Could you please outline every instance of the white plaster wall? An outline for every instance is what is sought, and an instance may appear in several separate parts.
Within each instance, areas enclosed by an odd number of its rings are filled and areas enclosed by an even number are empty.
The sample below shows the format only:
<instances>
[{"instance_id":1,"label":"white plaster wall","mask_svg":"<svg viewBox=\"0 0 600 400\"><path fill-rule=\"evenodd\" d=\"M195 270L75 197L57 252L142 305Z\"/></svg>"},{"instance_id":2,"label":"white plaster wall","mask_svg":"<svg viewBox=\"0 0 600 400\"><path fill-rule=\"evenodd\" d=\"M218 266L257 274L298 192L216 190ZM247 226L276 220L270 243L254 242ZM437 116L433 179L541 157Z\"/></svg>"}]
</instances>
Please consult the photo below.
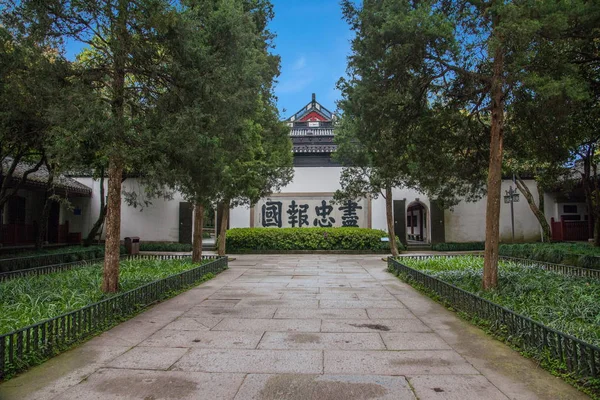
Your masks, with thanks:
<instances>
[{"instance_id":1,"label":"white plaster wall","mask_svg":"<svg viewBox=\"0 0 600 400\"><path fill-rule=\"evenodd\" d=\"M445 226L446 242L458 242L481 241L485 240L486 196L480 200L473 203L461 202L451 210L445 210ZM519 242L540 240L540 230L538 222L524 197L521 193L519 202L514 204L515 241ZM515 187L514 183L510 180L502 181L500 224L500 237L502 242L510 242L512 238L510 204L504 204L503 197L511 185ZM537 187L534 180L525 180L526 183L534 198L538 198Z\"/></svg>"},{"instance_id":2,"label":"white plaster wall","mask_svg":"<svg viewBox=\"0 0 600 400\"><path fill-rule=\"evenodd\" d=\"M130 236L139 236L144 241L166 241L177 242L179 238L179 203L185 201L179 193L175 193L172 200L156 199L151 200L152 204L142 209L129 206L122 199L121 208L121 239ZM82 207L82 221L81 225L83 237L87 234L98 216L100 211L100 181L89 178L74 178L78 181L92 188L92 197L88 207ZM122 185L123 191L136 191L139 197L143 191L143 187L137 178L127 178ZM105 190L107 184L105 180Z\"/></svg>"},{"instance_id":3,"label":"white plaster wall","mask_svg":"<svg viewBox=\"0 0 600 400\"><path fill-rule=\"evenodd\" d=\"M229 224L230 228L246 228L250 227L250 210L249 206L242 206L236 207L231 209L229 219L230 219Z\"/></svg>"}]
</instances>

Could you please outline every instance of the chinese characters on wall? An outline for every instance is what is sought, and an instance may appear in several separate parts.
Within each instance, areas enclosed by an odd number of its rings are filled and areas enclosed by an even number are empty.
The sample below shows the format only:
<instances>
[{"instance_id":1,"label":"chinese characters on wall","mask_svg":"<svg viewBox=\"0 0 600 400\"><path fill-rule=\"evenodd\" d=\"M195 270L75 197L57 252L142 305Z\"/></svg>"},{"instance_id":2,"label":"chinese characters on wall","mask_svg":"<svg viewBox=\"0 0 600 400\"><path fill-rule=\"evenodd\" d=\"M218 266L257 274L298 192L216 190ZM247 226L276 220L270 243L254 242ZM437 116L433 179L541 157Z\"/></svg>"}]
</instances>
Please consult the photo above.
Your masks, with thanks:
<instances>
[{"instance_id":1,"label":"chinese characters on wall","mask_svg":"<svg viewBox=\"0 0 600 400\"><path fill-rule=\"evenodd\" d=\"M258 227L273 227L278 228L289 227L367 227L367 208L362 200L349 200L335 204L331 203L332 198L323 196L306 198L298 197L262 199L255 207Z\"/></svg>"}]
</instances>

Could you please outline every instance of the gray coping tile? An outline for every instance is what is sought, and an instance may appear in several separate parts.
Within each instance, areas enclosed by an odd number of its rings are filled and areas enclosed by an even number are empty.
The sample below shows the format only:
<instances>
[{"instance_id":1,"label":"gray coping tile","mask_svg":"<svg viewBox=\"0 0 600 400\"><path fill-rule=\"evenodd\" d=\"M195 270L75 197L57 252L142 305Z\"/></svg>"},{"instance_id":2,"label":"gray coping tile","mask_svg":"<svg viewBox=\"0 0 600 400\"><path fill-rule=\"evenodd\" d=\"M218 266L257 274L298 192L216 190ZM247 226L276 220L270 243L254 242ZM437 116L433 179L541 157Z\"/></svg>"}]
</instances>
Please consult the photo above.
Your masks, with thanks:
<instances>
[{"instance_id":1,"label":"gray coping tile","mask_svg":"<svg viewBox=\"0 0 600 400\"><path fill-rule=\"evenodd\" d=\"M415 398L404 377L378 376L347 376L295 374L281 374L277 375L265 374L250 374L246 378L234 400L368 400L411 400Z\"/></svg>"},{"instance_id":2,"label":"gray coping tile","mask_svg":"<svg viewBox=\"0 0 600 400\"><path fill-rule=\"evenodd\" d=\"M320 319L248 319L225 318L211 330L215 331L229 331L252 332L263 332L267 331L276 332L284 332L288 331L303 332L319 332L321 324Z\"/></svg>"},{"instance_id":3,"label":"gray coping tile","mask_svg":"<svg viewBox=\"0 0 600 400\"><path fill-rule=\"evenodd\" d=\"M385 350L385 346L379 334L375 333L322 333L300 332L266 332L258 345L257 349L305 349L358 350Z\"/></svg>"},{"instance_id":4,"label":"gray coping tile","mask_svg":"<svg viewBox=\"0 0 600 400\"><path fill-rule=\"evenodd\" d=\"M193 331L171 330L163 329L141 343L140 346L155 347L210 348L255 349L260 340L262 333L245 332L211 331Z\"/></svg>"},{"instance_id":5,"label":"gray coping tile","mask_svg":"<svg viewBox=\"0 0 600 400\"><path fill-rule=\"evenodd\" d=\"M411 310L407 309L396 309L386 308L388 309L380 308L367 308L366 311L369 318L374 319L396 319L417 318L412 312Z\"/></svg>"},{"instance_id":6,"label":"gray coping tile","mask_svg":"<svg viewBox=\"0 0 600 400\"><path fill-rule=\"evenodd\" d=\"M323 319L321 326L321 332L431 332L431 329L416 318L408 319L390 319L392 320L381 319Z\"/></svg>"},{"instance_id":7,"label":"gray coping tile","mask_svg":"<svg viewBox=\"0 0 600 400\"><path fill-rule=\"evenodd\" d=\"M442 350L430 351L330 351L325 350L324 355L324 374L331 374L401 375L454 374L479 374L476 370L459 355L453 351Z\"/></svg>"},{"instance_id":8,"label":"gray coping tile","mask_svg":"<svg viewBox=\"0 0 600 400\"><path fill-rule=\"evenodd\" d=\"M440 375L438 376L428 375L422 376L413 376L408 379L416 394L420 400L507 400L508 398L482 375Z\"/></svg>"},{"instance_id":9,"label":"gray coping tile","mask_svg":"<svg viewBox=\"0 0 600 400\"><path fill-rule=\"evenodd\" d=\"M274 307L251 307L229 308L219 308L195 307L186 312L183 316L186 317L212 317L219 316L223 318L227 317L244 318L272 318L278 308Z\"/></svg>"},{"instance_id":10,"label":"gray coping tile","mask_svg":"<svg viewBox=\"0 0 600 400\"><path fill-rule=\"evenodd\" d=\"M308 309L312 308L315 309L319 307L319 301L315 299L296 300L292 299L285 300L257 299L245 299L240 301L236 307L236 308L251 307L278 307L293 308Z\"/></svg>"},{"instance_id":11,"label":"gray coping tile","mask_svg":"<svg viewBox=\"0 0 600 400\"><path fill-rule=\"evenodd\" d=\"M137 369L166 370L184 355L189 350L186 348L135 347L124 354L114 359L105 366L113 368Z\"/></svg>"},{"instance_id":12,"label":"gray coping tile","mask_svg":"<svg viewBox=\"0 0 600 400\"><path fill-rule=\"evenodd\" d=\"M450 350L452 349L440 336L435 333L415 332L381 332L381 336L388 350Z\"/></svg>"},{"instance_id":13,"label":"gray coping tile","mask_svg":"<svg viewBox=\"0 0 600 400\"><path fill-rule=\"evenodd\" d=\"M396 300L392 301L366 300L320 300L320 308L333 308L337 309L350 308L364 308L362 309L371 308L405 308L403 304Z\"/></svg>"},{"instance_id":14,"label":"gray coping tile","mask_svg":"<svg viewBox=\"0 0 600 400\"><path fill-rule=\"evenodd\" d=\"M367 318L366 310L362 309L305 309L283 308L278 308L275 314L274 318L286 318L309 319L333 319L340 318L344 319L359 318Z\"/></svg>"},{"instance_id":15,"label":"gray coping tile","mask_svg":"<svg viewBox=\"0 0 600 400\"><path fill-rule=\"evenodd\" d=\"M152 399L158 400L167 399L189 400L208 399L233 399L244 378L244 374L214 374L168 371L129 370L111 369L102 369L79 384L56 397L55 400L117 400Z\"/></svg>"},{"instance_id":16,"label":"gray coping tile","mask_svg":"<svg viewBox=\"0 0 600 400\"><path fill-rule=\"evenodd\" d=\"M173 370L187 371L220 372L263 373L306 373L319 374L323 373L323 352L311 350L245 350L225 349L221 350L209 349L192 349L187 353L173 366Z\"/></svg>"}]
</instances>

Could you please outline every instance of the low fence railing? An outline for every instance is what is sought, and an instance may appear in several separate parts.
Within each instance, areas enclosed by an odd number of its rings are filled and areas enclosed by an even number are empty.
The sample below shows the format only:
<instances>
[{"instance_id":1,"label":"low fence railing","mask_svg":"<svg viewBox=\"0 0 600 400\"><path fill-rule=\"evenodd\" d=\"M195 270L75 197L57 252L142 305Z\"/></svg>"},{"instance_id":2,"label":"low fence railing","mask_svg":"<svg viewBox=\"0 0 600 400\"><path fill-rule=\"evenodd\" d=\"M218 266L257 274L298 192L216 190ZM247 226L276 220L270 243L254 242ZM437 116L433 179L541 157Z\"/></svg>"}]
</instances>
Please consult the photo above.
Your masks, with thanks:
<instances>
[{"instance_id":1,"label":"low fence railing","mask_svg":"<svg viewBox=\"0 0 600 400\"><path fill-rule=\"evenodd\" d=\"M404 275L417 282L427 289L433 292L453 307L470 315L489 322L492 329L497 331L502 330L503 336L507 337L516 345L540 355L547 353L566 366L567 370L580 376L596 378L600 377L600 347L592 345L567 334L557 331L527 317L434 277L409 267L390 257L388 261L388 269L394 273Z\"/></svg>"},{"instance_id":2,"label":"low fence railing","mask_svg":"<svg viewBox=\"0 0 600 400\"><path fill-rule=\"evenodd\" d=\"M520 264L533 267L537 267L549 271L569 275L581 277L600 279L600 269L595 269L583 268L569 265L553 263L529 259L504 256L499 256L499 260L517 262ZM418 255L400 256L405 258L418 259L448 258L465 257L465 255L463 254L437 255L434 254L430 255ZM480 254L469 254L470 257L484 257Z\"/></svg>"},{"instance_id":3,"label":"low fence railing","mask_svg":"<svg viewBox=\"0 0 600 400\"><path fill-rule=\"evenodd\" d=\"M0 336L0 381L8 375L26 368L33 364L37 360L43 359L53 355L75 343L102 331L118 322L124 317L131 315L150 305L167 297L174 291L180 290L197 282L200 278L208 273L218 274L228 267L228 257L208 257L211 261L197 267L150 283L65 314ZM146 258L150 256L143 256L139 258Z\"/></svg>"},{"instance_id":4,"label":"low fence railing","mask_svg":"<svg viewBox=\"0 0 600 400\"><path fill-rule=\"evenodd\" d=\"M96 258L99 249L95 248L63 253L55 253L0 259L0 273L12 272L17 271L45 266L62 264Z\"/></svg>"}]
</instances>

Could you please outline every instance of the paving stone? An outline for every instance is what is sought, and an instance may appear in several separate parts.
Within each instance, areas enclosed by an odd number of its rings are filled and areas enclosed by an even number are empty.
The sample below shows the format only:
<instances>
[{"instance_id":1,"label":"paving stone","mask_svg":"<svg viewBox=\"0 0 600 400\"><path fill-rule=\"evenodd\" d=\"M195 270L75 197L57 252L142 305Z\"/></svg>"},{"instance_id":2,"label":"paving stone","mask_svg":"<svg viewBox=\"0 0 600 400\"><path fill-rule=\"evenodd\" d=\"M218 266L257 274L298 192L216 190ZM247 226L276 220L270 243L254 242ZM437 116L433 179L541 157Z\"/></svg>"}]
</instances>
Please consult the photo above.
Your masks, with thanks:
<instances>
[{"instance_id":1,"label":"paving stone","mask_svg":"<svg viewBox=\"0 0 600 400\"><path fill-rule=\"evenodd\" d=\"M186 317L198 318L219 316L223 318L227 317L244 318L272 318L278 308L274 307L251 307L229 308L219 308L195 307L186 312L183 316Z\"/></svg>"},{"instance_id":2,"label":"paving stone","mask_svg":"<svg viewBox=\"0 0 600 400\"><path fill-rule=\"evenodd\" d=\"M376 351L324 351L324 374L399 375L454 374L479 374L476 370L454 351L440 350L436 351L400 351L396 352Z\"/></svg>"},{"instance_id":3,"label":"paving stone","mask_svg":"<svg viewBox=\"0 0 600 400\"><path fill-rule=\"evenodd\" d=\"M232 308L236 306L241 300L240 299L236 299L234 300L206 300L201 303L200 302L200 307L209 307L218 308L222 307L227 308Z\"/></svg>"},{"instance_id":4,"label":"paving stone","mask_svg":"<svg viewBox=\"0 0 600 400\"><path fill-rule=\"evenodd\" d=\"M324 332L406 332L431 332L429 328L417 319L396 319L392 320L378 319L349 319L345 320L341 319L337 320L322 320L321 331Z\"/></svg>"},{"instance_id":5,"label":"paving stone","mask_svg":"<svg viewBox=\"0 0 600 400\"><path fill-rule=\"evenodd\" d=\"M425 333L421 332L417 333L391 332L381 332L381 336L388 350L451 350L451 348L440 336L435 333Z\"/></svg>"},{"instance_id":6,"label":"paving stone","mask_svg":"<svg viewBox=\"0 0 600 400\"><path fill-rule=\"evenodd\" d=\"M293 308L308 309L313 308L315 309L319 307L319 301L315 299L301 300L276 300L266 299L264 300L260 299L244 299L238 303L236 308L251 307L276 307Z\"/></svg>"},{"instance_id":7,"label":"paving stone","mask_svg":"<svg viewBox=\"0 0 600 400\"><path fill-rule=\"evenodd\" d=\"M323 352L308 350L234 350L192 349L173 366L173 370L188 371L215 372L262 373L306 373L321 374L323 370Z\"/></svg>"},{"instance_id":8,"label":"paving stone","mask_svg":"<svg viewBox=\"0 0 600 400\"><path fill-rule=\"evenodd\" d=\"M404 308L403 304L398 301L389 301L367 300L321 300L319 306L321 308L333 308L337 309L352 308L387 308Z\"/></svg>"},{"instance_id":9,"label":"paving stone","mask_svg":"<svg viewBox=\"0 0 600 400\"><path fill-rule=\"evenodd\" d=\"M439 375L437 376L428 375L424 376L415 376L408 378L416 394L420 400L478 400L482 399L489 400L505 400L509 399L482 375Z\"/></svg>"},{"instance_id":10,"label":"paving stone","mask_svg":"<svg viewBox=\"0 0 600 400\"><path fill-rule=\"evenodd\" d=\"M213 328L213 331L229 331L252 332L263 332L267 331L276 332L286 331L305 332L319 332L321 324L320 319L244 319L226 318Z\"/></svg>"},{"instance_id":11,"label":"paving stone","mask_svg":"<svg viewBox=\"0 0 600 400\"><path fill-rule=\"evenodd\" d=\"M304 309L280 308L275 313L274 318L287 318L310 319L314 318L319 319L330 319L341 318L345 319L356 318L367 318L367 312L363 309Z\"/></svg>"},{"instance_id":12,"label":"paving stone","mask_svg":"<svg viewBox=\"0 0 600 400\"><path fill-rule=\"evenodd\" d=\"M57 396L55 400L124 400L151 399L155 400L170 399L186 400L209 399L233 399L244 378L244 374L212 374L170 371L151 371L104 369L92 375L78 385Z\"/></svg>"},{"instance_id":13,"label":"paving stone","mask_svg":"<svg viewBox=\"0 0 600 400\"><path fill-rule=\"evenodd\" d=\"M397 309L389 308L385 309L379 308L367 308L367 313L369 318L374 319L396 319L417 318L410 310L406 309Z\"/></svg>"},{"instance_id":14,"label":"paving stone","mask_svg":"<svg viewBox=\"0 0 600 400\"><path fill-rule=\"evenodd\" d=\"M234 400L365 400L411 400L415 398L404 377L372 376L349 376L284 374L278 375L263 374L259 375L252 374L247 376Z\"/></svg>"},{"instance_id":15,"label":"paving stone","mask_svg":"<svg viewBox=\"0 0 600 400\"><path fill-rule=\"evenodd\" d=\"M166 325L163 329L174 330L208 331L209 330L221 321L224 318L216 316L211 317L201 317L193 318L181 317Z\"/></svg>"},{"instance_id":16,"label":"paving stone","mask_svg":"<svg viewBox=\"0 0 600 400\"><path fill-rule=\"evenodd\" d=\"M138 369L166 370L184 355L189 350L185 348L135 347L129 351L113 360L106 366L115 368Z\"/></svg>"},{"instance_id":17,"label":"paving stone","mask_svg":"<svg viewBox=\"0 0 600 400\"><path fill-rule=\"evenodd\" d=\"M239 332L203 331L192 331L170 330L165 329L158 332L140 344L140 346L157 347L175 347L189 348L193 347L200 348L234 348L251 349L255 348L260 340L262 333Z\"/></svg>"},{"instance_id":18,"label":"paving stone","mask_svg":"<svg viewBox=\"0 0 600 400\"><path fill-rule=\"evenodd\" d=\"M375 333L314 333L300 332L296 333L280 332L266 332L258 346L259 349L313 349L364 350L384 350L385 346L379 334Z\"/></svg>"}]
</instances>

